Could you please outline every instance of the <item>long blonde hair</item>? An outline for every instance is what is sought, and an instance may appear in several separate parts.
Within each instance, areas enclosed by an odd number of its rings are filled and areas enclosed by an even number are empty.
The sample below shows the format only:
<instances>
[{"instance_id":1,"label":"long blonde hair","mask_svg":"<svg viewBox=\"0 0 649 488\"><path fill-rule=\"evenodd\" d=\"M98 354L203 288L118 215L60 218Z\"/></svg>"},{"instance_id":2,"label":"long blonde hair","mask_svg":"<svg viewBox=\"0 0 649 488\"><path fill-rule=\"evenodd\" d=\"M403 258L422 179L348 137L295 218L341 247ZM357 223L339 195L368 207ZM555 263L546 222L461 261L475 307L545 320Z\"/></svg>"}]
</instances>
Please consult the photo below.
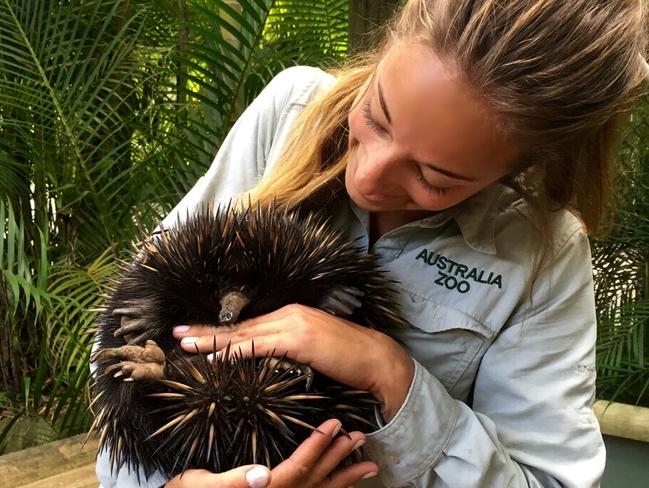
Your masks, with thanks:
<instances>
[{"instance_id":1,"label":"long blonde hair","mask_svg":"<svg viewBox=\"0 0 649 488\"><path fill-rule=\"evenodd\" d=\"M317 196L344 189L343 176L347 162L347 116L361 87L373 74L377 64L393 41L418 42L431 48L440 58L453 60L474 89L478 91L504 123L506 134L525 155L519 167L514 168L506 182L520 190L540 213L569 206L578 213L589 231L594 232L599 228L610 184L612 165L622 123L640 95L646 76L645 48L646 38L644 0L409 0L390 25L383 42L377 49L352 60L336 73L337 79L332 88L311 102L300 116L275 170L252 191L251 200L264 205L274 201L278 206L300 207Z\"/></svg>"}]
</instances>

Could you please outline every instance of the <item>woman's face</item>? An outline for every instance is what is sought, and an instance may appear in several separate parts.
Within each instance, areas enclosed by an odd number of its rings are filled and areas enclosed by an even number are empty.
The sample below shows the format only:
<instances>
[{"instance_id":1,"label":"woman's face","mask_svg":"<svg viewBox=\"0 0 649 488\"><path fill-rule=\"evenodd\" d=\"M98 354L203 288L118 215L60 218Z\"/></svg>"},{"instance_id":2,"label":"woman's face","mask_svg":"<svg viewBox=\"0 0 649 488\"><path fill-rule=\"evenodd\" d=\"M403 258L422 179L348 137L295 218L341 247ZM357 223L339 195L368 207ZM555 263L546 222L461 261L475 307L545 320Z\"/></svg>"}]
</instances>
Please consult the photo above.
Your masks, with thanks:
<instances>
[{"instance_id":1,"label":"woman's face","mask_svg":"<svg viewBox=\"0 0 649 488\"><path fill-rule=\"evenodd\" d=\"M371 212L438 211L451 207L505 176L511 169L517 153L494 122L495 118L484 101L468 87L451 64L442 61L423 45L397 43L387 53L377 68L376 74L360 91L349 116L349 161L346 169L345 184L349 196L358 206Z\"/></svg>"}]
</instances>

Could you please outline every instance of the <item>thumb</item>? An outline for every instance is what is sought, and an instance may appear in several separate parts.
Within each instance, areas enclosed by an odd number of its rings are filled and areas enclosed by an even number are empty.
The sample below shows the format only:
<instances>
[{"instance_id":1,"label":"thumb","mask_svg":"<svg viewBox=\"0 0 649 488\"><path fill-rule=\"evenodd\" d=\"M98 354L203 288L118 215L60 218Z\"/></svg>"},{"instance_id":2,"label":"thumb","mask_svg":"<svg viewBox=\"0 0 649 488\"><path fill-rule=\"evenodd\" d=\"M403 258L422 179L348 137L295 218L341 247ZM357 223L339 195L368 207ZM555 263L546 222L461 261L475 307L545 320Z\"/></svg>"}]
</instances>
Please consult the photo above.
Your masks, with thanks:
<instances>
[{"instance_id":1,"label":"thumb","mask_svg":"<svg viewBox=\"0 0 649 488\"><path fill-rule=\"evenodd\" d=\"M246 465L225 472L212 475L215 483L209 486L221 488L266 488L270 483L270 471L267 467L259 465Z\"/></svg>"},{"instance_id":2,"label":"thumb","mask_svg":"<svg viewBox=\"0 0 649 488\"><path fill-rule=\"evenodd\" d=\"M203 469L190 469L178 475L169 481L164 488L264 488L268 486L270 482L270 470L264 466L256 465L248 465L220 473L213 473Z\"/></svg>"}]
</instances>

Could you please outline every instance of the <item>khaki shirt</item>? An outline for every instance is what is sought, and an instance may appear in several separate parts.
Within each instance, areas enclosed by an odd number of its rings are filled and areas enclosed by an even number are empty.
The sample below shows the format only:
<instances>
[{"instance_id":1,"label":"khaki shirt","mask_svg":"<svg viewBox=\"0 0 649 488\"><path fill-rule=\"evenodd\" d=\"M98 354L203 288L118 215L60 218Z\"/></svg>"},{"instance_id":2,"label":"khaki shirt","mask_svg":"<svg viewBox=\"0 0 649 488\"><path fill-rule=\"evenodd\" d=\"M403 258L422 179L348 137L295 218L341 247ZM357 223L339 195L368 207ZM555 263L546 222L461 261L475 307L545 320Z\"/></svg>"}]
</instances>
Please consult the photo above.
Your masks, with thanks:
<instances>
[{"instance_id":1,"label":"khaki shirt","mask_svg":"<svg viewBox=\"0 0 649 488\"><path fill-rule=\"evenodd\" d=\"M595 388L595 352L596 324L588 240L578 220L565 209L551 216L554 238L551 255L530 286L542 241L524 202L504 186L494 185L455 207L401 227L382 236L369 248L369 214L344 197L330 210L335 223L362 246L376 254L385 270L398 282L400 306L411 327L393 332L412 355L416 370L406 400L390 423L367 437L366 452L380 467L380 477L357 485L365 487L593 487L599 485L606 458L599 427L592 410ZM316 68L294 67L279 74L242 115L222 145L210 169L162 223L169 227L199 205L215 205L252 188L275 162L294 121L311 98L332 84L335 78ZM105 452L98 457L97 472L103 487L158 486L165 480L157 475L140 486L134 474L123 471L111 474Z\"/></svg>"}]
</instances>

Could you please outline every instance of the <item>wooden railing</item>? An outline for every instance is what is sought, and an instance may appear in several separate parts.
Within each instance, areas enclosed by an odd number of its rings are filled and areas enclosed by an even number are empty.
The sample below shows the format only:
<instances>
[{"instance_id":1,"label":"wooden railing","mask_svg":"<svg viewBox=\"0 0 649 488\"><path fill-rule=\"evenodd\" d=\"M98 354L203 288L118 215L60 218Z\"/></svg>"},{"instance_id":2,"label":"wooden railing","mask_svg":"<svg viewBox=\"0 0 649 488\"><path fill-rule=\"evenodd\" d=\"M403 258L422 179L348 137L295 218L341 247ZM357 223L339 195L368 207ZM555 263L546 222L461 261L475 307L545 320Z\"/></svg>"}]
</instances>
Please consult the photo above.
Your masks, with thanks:
<instances>
[{"instance_id":1,"label":"wooden railing","mask_svg":"<svg viewBox=\"0 0 649 488\"><path fill-rule=\"evenodd\" d=\"M95 473L95 460L98 442L94 437L83 444L86 434L76 436L0 456L0 488L98 488L98 483Z\"/></svg>"},{"instance_id":2,"label":"wooden railing","mask_svg":"<svg viewBox=\"0 0 649 488\"><path fill-rule=\"evenodd\" d=\"M95 475L95 459L98 442L96 438L91 438L83 445L86 435L82 434L74 437L0 456L0 488L95 488L99 485ZM595 404L595 412L601 425L604 434L649 442L649 409L599 400Z\"/></svg>"}]
</instances>

